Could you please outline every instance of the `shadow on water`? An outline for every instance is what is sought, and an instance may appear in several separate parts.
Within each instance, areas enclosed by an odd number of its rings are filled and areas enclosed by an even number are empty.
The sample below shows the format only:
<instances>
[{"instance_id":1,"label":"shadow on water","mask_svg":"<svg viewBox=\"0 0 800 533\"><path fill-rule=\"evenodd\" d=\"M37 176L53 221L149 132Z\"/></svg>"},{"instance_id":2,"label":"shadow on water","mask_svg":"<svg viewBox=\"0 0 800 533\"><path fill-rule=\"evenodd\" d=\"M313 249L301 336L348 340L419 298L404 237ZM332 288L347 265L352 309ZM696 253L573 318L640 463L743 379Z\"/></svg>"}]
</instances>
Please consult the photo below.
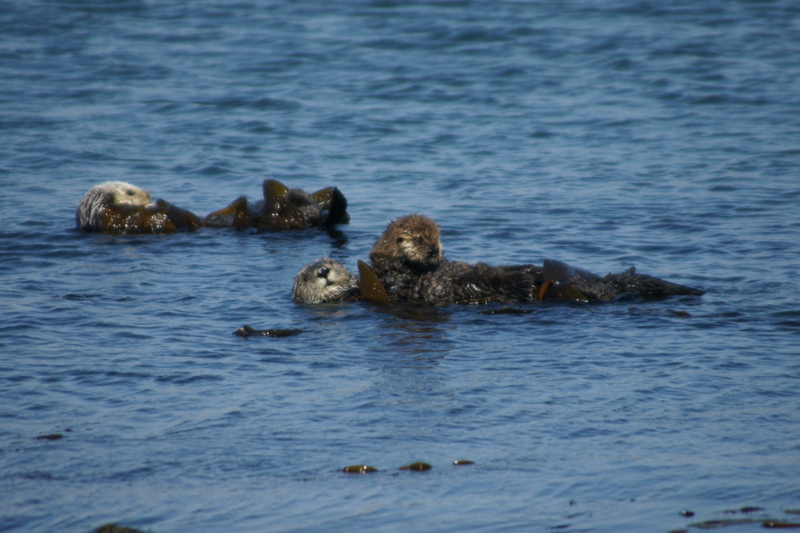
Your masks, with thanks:
<instances>
[{"instance_id":1,"label":"shadow on water","mask_svg":"<svg viewBox=\"0 0 800 533\"><path fill-rule=\"evenodd\" d=\"M450 352L452 345L447 335L448 330L457 327L451 324L451 311L434 307L374 305L376 312L383 316L384 320L378 337L382 350L390 349L399 353L413 356L416 361L424 366L424 360L434 365L436 360L447 356Z\"/></svg>"}]
</instances>

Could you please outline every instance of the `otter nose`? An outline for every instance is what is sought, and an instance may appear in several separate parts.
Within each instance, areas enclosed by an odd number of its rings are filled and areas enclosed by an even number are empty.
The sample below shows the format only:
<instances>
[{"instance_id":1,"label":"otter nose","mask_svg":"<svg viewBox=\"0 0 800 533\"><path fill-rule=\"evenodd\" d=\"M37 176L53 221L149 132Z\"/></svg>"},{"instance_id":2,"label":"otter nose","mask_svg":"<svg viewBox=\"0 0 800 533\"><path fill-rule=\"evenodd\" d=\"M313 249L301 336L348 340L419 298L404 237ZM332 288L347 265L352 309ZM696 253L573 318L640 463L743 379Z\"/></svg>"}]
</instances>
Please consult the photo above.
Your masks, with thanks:
<instances>
[{"instance_id":1,"label":"otter nose","mask_svg":"<svg viewBox=\"0 0 800 533\"><path fill-rule=\"evenodd\" d=\"M317 276L321 278L327 278L328 275L330 271L330 268L326 266L321 266L317 271Z\"/></svg>"}]
</instances>

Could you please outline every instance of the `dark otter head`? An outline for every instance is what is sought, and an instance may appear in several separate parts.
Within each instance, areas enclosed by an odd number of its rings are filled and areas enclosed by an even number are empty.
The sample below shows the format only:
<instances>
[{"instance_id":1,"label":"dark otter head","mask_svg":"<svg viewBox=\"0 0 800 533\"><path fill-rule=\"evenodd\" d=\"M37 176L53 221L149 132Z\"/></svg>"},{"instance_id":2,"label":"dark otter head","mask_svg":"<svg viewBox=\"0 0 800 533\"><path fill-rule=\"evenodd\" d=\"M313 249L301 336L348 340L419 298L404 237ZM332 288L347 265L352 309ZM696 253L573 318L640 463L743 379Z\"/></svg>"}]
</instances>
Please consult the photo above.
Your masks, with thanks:
<instances>
[{"instance_id":1,"label":"dark otter head","mask_svg":"<svg viewBox=\"0 0 800 533\"><path fill-rule=\"evenodd\" d=\"M400 262L411 269L426 271L435 269L445 261L443 250L441 243L439 226L431 219L422 215L407 215L390 223L382 235L375 244L370 254L373 263L379 263L383 261Z\"/></svg>"}]
</instances>

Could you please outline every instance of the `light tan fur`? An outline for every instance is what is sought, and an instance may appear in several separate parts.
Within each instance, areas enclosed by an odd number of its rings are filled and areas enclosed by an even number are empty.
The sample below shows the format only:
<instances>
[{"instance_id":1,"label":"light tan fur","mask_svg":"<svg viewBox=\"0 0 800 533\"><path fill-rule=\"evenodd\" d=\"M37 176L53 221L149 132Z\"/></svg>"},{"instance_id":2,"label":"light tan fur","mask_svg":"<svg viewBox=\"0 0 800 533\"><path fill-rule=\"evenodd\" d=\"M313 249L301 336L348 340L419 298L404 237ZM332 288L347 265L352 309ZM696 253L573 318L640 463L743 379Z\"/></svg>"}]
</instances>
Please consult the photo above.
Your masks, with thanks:
<instances>
[{"instance_id":1,"label":"light tan fur","mask_svg":"<svg viewBox=\"0 0 800 533\"><path fill-rule=\"evenodd\" d=\"M317 304L333 302L337 302L357 294L358 284L358 278L348 271L344 265L337 261L329 258L321 258L307 265L299 272L295 278L292 290L292 298L294 302L305 304Z\"/></svg>"},{"instance_id":2,"label":"light tan fur","mask_svg":"<svg viewBox=\"0 0 800 533\"><path fill-rule=\"evenodd\" d=\"M76 224L78 228L87 231L103 231L103 210L110 206L119 205L145 206L151 204L151 194L145 190L125 182L114 181L104 183L93 187L86 193L76 210Z\"/></svg>"}]
</instances>

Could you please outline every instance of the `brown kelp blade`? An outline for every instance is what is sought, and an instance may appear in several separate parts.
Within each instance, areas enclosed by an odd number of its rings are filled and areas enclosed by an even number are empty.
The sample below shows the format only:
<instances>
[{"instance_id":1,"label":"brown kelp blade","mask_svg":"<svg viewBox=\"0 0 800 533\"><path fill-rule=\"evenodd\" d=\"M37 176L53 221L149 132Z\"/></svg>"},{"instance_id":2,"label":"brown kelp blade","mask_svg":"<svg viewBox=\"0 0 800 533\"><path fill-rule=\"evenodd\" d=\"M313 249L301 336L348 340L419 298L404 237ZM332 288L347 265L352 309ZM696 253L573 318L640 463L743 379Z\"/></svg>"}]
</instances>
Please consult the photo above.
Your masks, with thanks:
<instances>
[{"instance_id":1,"label":"brown kelp blade","mask_svg":"<svg viewBox=\"0 0 800 533\"><path fill-rule=\"evenodd\" d=\"M328 209L332 200L334 187L327 187L314 192L311 195L315 202L321 205L324 209Z\"/></svg>"},{"instance_id":2,"label":"brown kelp blade","mask_svg":"<svg viewBox=\"0 0 800 533\"><path fill-rule=\"evenodd\" d=\"M583 277L597 277L592 274L577 268L572 267L560 261L554 260L544 259L542 274L543 282L540 287L537 300L542 300L546 298L551 298L582 301L586 301L589 298L572 285L571 280Z\"/></svg>"},{"instance_id":3,"label":"brown kelp blade","mask_svg":"<svg viewBox=\"0 0 800 533\"><path fill-rule=\"evenodd\" d=\"M275 213L280 212L281 208L280 202L284 201L289 191L289 187L279 181L272 179L268 179L263 182L263 197L265 202L264 209L265 214Z\"/></svg>"},{"instance_id":4,"label":"brown kelp blade","mask_svg":"<svg viewBox=\"0 0 800 533\"><path fill-rule=\"evenodd\" d=\"M165 209L168 220L177 228L185 228L190 230L194 230L204 225L203 221L196 215L192 212L178 207L160 198L156 203L157 206Z\"/></svg>"},{"instance_id":5,"label":"brown kelp blade","mask_svg":"<svg viewBox=\"0 0 800 533\"><path fill-rule=\"evenodd\" d=\"M360 279L359 282L361 292L364 299L385 303L389 300L388 294L383 285L374 272L367 264L359 259L358 266Z\"/></svg>"},{"instance_id":6,"label":"brown kelp blade","mask_svg":"<svg viewBox=\"0 0 800 533\"><path fill-rule=\"evenodd\" d=\"M226 207L208 214L204 220L205 225L212 227L230 227L241 228L253 226L254 222L249 212L247 197L241 195Z\"/></svg>"},{"instance_id":7,"label":"brown kelp blade","mask_svg":"<svg viewBox=\"0 0 800 533\"><path fill-rule=\"evenodd\" d=\"M313 199L309 194L300 189L291 189L284 184L274 179L268 179L263 182L263 190L264 202L263 219L259 225L260 229L275 230L301 229L319 224L312 219L311 211L315 211L311 206Z\"/></svg>"},{"instance_id":8,"label":"brown kelp blade","mask_svg":"<svg viewBox=\"0 0 800 533\"><path fill-rule=\"evenodd\" d=\"M312 193L312 198L320 205L320 209L326 213L323 223L324 226L332 226L338 224L345 224L349 223L350 217L347 211L348 204L346 198L337 187L329 187Z\"/></svg>"}]
</instances>

